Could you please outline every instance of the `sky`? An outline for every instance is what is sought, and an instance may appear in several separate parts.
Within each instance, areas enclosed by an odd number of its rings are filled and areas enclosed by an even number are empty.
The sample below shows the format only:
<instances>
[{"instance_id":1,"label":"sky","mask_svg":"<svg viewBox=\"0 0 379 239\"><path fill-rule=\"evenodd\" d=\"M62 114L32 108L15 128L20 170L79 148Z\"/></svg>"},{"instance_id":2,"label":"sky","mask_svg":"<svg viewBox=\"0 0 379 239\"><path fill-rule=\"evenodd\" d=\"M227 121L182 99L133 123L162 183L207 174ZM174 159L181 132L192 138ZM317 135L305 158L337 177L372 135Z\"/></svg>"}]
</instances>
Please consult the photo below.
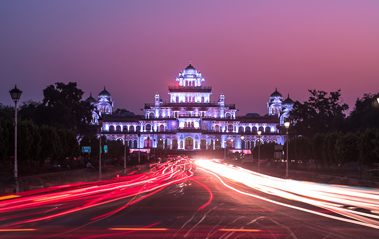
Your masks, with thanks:
<instances>
[{"instance_id":1,"label":"sky","mask_svg":"<svg viewBox=\"0 0 379 239\"><path fill-rule=\"evenodd\" d=\"M199 1L93 0L37 1L1 0L0 5L0 104L13 105L9 92L15 85L23 91L20 101L42 101L44 88L56 82L77 82L79 88L83 90L85 100L91 93L95 98L105 87L110 92L116 108L123 108L140 115L145 103L153 103L155 94L159 93L164 102L169 100L168 86L176 84L175 79L190 63L206 78L202 85L212 86L212 100L216 101L223 92L227 104L235 104L239 115L250 113L268 114L267 103L271 94L277 89L286 98L289 93L291 100L303 102L309 98L308 88L330 92L341 89L342 99L352 110L357 98L367 93L377 93L379 88L379 0L352 1L348 0L286 1L263 0L233 1Z\"/></svg>"}]
</instances>

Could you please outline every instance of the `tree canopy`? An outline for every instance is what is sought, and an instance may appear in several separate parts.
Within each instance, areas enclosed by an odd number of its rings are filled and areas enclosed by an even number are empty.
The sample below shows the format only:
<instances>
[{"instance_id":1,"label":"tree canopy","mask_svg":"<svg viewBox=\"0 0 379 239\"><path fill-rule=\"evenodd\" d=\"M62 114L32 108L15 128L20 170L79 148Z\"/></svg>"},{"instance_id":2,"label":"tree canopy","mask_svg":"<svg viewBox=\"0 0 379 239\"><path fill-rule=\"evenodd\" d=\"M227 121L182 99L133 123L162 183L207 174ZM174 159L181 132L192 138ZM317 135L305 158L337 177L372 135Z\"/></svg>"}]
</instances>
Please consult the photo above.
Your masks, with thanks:
<instances>
[{"instance_id":1,"label":"tree canopy","mask_svg":"<svg viewBox=\"0 0 379 239\"><path fill-rule=\"evenodd\" d=\"M343 124L345 117L344 111L348 110L348 105L340 101L341 94L340 90L328 93L324 91L316 90L308 90L311 95L308 100L303 103L296 101L291 112L290 120L295 123L293 129L296 135L310 136L310 137L318 133L324 133L339 130L343 130Z\"/></svg>"}]
</instances>

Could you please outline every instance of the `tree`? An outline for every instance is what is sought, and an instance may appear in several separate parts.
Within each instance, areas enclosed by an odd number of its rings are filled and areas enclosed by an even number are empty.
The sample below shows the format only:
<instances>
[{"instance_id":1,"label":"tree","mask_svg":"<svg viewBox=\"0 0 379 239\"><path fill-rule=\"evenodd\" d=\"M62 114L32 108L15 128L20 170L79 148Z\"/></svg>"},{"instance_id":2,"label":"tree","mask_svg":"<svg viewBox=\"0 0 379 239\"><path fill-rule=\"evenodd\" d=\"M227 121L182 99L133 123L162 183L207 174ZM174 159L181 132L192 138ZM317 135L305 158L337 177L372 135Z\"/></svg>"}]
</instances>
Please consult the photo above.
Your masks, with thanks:
<instances>
[{"instance_id":1,"label":"tree","mask_svg":"<svg viewBox=\"0 0 379 239\"><path fill-rule=\"evenodd\" d=\"M6 119L14 119L15 116L14 107L10 106L4 106L4 105L0 103L0 117L2 117Z\"/></svg>"},{"instance_id":2,"label":"tree","mask_svg":"<svg viewBox=\"0 0 379 239\"><path fill-rule=\"evenodd\" d=\"M10 146L10 143L13 141L10 141L10 130L8 129L10 125L12 125L9 120L3 119L5 118L0 118L0 161L4 160L8 154Z\"/></svg>"},{"instance_id":3,"label":"tree","mask_svg":"<svg viewBox=\"0 0 379 239\"><path fill-rule=\"evenodd\" d=\"M91 120L93 107L87 102L81 100L84 92L80 89L77 88L77 84L73 82L66 84L59 82L49 86L43 91L44 97L41 105L45 106L44 115L49 117L44 117L45 121L44 124L52 126L59 128L64 128L76 131L79 134L83 134L88 130L88 126Z\"/></svg>"},{"instance_id":4,"label":"tree","mask_svg":"<svg viewBox=\"0 0 379 239\"><path fill-rule=\"evenodd\" d=\"M328 165L330 165L338 162L337 158L338 156L335 149L336 143L339 138L343 136L342 135L340 132L337 132L327 133L323 144L323 154L324 162Z\"/></svg>"},{"instance_id":5,"label":"tree","mask_svg":"<svg viewBox=\"0 0 379 239\"><path fill-rule=\"evenodd\" d=\"M317 133L324 133L342 130L345 117L344 111L348 110L348 105L341 102L340 97L341 95L340 90L328 93L320 90L308 90L311 95L308 100L303 103L296 101L291 112L290 119L295 123L293 128L296 135L302 135L311 137Z\"/></svg>"},{"instance_id":6,"label":"tree","mask_svg":"<svg viewBox=\"0 0 379 239\"><path fill-rule=\"evenodd\" d=\"M294 145L294 150L293 150L295 155L294 159L299 160L301 160L305 162L308 162L311 156L312 148L309 138L303 137L298 137L291 140L291 141Z\"/></svg>"},{"instance_id":7,"label":"tree","mask_svg":"<svg viewBox=\"0 0 379 239\"><path fill-rule=\"evenodd\" d=\"M366 128L379 128L379 105L377 100L379 96L378 92L377 94L364 94L363 98L358 98L356 102L353 110L347 119L348 125L348 129L351 131L359 131L363 132Z\"/></svg>"},{"instance_id":8,"label":"tree","mask_svg":"<svg viewBox=\"0 0 379 239\"><path fill-rule=\"evenodd\" d=\"M323 146L326 136L327 135L323 134L318 133L314 135L312 141L312 147L313 159L323 168L324 168L326 164L326 160L324 159L323 152Z\"/></svg>"},{"instance_id":9,"label":"tree","mask_svg":"<svg viewBox=\"0 0 379 239\"><path fill-rule=\"evenodd\" d=\"M379 129L375 128L373 129L366 129L360 136L358 140L359 159L359 163L368 166L372 166L372 164L378 162L379 157L377 149L378 145L379 137Z\"/></svg>"},{"instance_id":10,"label":"tree","mask_svg":"<svg viewBox=\"0 0 379 239\"><path fill-rule=\"evenodd\" d=\"M62 154L62 149L60 139L56 129L52 127L48 126L42 126L39 128L39 132L42 138L40 160L40 165L44 164L44 160L50 158L50 159L59 158Z\"/></svg>"},{"instance_id":11,"label":"tree","mask_svg":"<svg viewBox=\"0 0 379 239\"><path fill-rule=\"evenodd\" d=\"M350 162L358 161L359 157L359 153L357 145L358 141L358 135L353 133L348 133L344 135L343 135L338 139L337 139L335 147L337 154L337 159L338 163L342 165L346 163L348 164L348 176L349 174L350 166Z\"/></svg>"}]
</instances>

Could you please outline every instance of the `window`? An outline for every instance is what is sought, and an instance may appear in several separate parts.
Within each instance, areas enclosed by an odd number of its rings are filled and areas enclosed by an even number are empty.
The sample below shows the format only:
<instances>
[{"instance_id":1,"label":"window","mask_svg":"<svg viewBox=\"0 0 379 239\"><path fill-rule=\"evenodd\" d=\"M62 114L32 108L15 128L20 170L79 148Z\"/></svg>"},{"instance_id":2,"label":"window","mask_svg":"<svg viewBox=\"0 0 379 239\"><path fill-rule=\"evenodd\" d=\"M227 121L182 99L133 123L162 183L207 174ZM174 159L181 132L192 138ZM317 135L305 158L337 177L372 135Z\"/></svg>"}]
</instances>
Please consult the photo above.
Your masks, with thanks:
<instances>
[{"instance_id":1,"label":"window","mask_svg":"<svg viewBox=\"0 0 379 239\"><path fill-rule=\"evenodd\" d=\"M148 124L146 126L146 131L151 131L151 126L152 125Z\"/></svg>"}]
</instances>

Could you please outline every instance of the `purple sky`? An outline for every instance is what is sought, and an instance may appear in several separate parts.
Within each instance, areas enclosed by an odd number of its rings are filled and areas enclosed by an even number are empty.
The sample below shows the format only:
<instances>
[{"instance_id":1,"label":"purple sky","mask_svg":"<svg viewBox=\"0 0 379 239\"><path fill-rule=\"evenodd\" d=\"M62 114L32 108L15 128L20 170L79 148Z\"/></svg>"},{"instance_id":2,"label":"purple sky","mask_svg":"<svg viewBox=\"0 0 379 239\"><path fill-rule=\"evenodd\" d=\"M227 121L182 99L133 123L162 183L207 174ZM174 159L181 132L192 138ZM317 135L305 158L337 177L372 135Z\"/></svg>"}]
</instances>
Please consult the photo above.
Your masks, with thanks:
<instances>
[{"instance_id":1,"label":"purple sky","mask_svg":"<svg viewBox=\"0 0 379 239\"><path fill-rule=\"evenodd\" d=\"M192 60L192 65L204 75L205 85L213 87L212 100L216 101L221 93L225 93L227 105L235 103L240 115L250 112L266 114L269 97L276 87L285 98L289 92L291 99L303 101L309 98L308 88L329 91L341 89L344 101L352 109L357 98L366 93L377 93L379 88L379 1L350 1L346 0L304 1L146 1L83 1L35 1L1 0L0 5L0 75L1 83L0 102L6 105L13 104L8 91L16 84L24 92L20 101L34 100L39 102L43 97L42 90L55 82L77 82L79 87L85 91L84 99L88 97L91 91L95 98L105 85L115 102L115 108L124 108L139 114L145 103L153 102L155 93L159 93L164 101L168 100L168 84L175 84L175 78Z\"/></svg>"}]
</instances>

